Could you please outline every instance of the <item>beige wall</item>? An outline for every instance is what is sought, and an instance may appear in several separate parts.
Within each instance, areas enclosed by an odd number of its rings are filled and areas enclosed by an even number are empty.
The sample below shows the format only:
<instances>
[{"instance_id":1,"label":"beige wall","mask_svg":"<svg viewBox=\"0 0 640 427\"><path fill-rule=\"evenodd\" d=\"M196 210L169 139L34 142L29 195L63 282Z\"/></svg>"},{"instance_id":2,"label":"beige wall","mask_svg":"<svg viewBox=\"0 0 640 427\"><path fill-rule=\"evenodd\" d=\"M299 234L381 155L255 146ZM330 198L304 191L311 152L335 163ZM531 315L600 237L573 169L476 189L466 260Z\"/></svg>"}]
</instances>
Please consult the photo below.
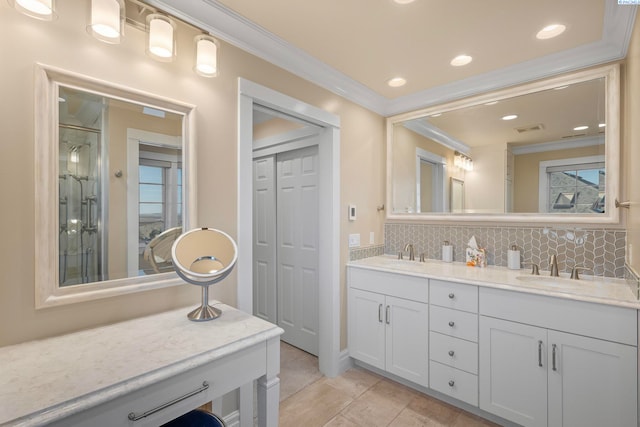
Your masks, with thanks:
<instances>
[{"instance_id":1,"label":"beige wall","mask_svg":"<svg viewBox=\"0 0 640 427\"><path fill-rule=\"evenodd\" d=\"M627 56L626 65L623 69L623 80L625 91L623 98L623 143L622 158L623 170L627 172L622 184L622 194L626 194L626 199L631 201L632 205L627 214L627 261L636 272L640 272L640 142L640 15L640 11L636 14L635 26Z\"/></svg>"},{"instance_id":2,"label":"beige wall","mask_svg":"<svg viewBox=\"0 0 640 427\"><path fill-rule=\"evenodd\" d=\"M538 198L531 196L539 194L539 163L542 161L562 159L592 156L605 154L605 145L592 146L572 149L559 150L536 153L516 155L514 163L514 212L521 213L525 213L538 212L539 207Z\"/></svg>"},{"instance_id":3,"label":"beige wall","mask_svg":"<svg viewBox=\"0 0 640 427\"><path fill-rule=\"evenodd\" d=\"M303 125L293 121L280 118L274 118L253 126L253 139L256 140L273 136L283 133L292 131L303 127Z\"/></svg>"},{"instance_id":4,"label":"beige wall","mask_svg":"<svg viewBox=\"0 0 640 427\"><path fill-rule=\"evenodd\" d=\"M467 212L484 213L503 213L505 205L505 181L506 171L505 152L507 148L506 143L479 147L473 147L470 154L473 160L473 170L465 173L465 207Z\"/></svg>"},{"instance_id":5,"label":"beige wall","mask_svg":"<svg viewBox=\"0 0 640 427\"><path fill-rule=\"evenodd\" d=\"M416 212L416 148L420 148L446 159L447 169L445 176L445 187L449 192L449 181L451 176L464 180L464 173L453 166L454 151L432 140L418 134L406 128L400 124L394 125L393 136L393 181L394 185L393 192L393 205L389 208L396 212Z\"/></svg>"},{"instance_id":6,"label":"beige wall","mask_svg":"<svg viewBox=\"0 0 640 427\"><path fill-rule=\"evenodd\" d=\"M122 45L107 45L94 40L85 30L88 0L58 2L58 21L42 22L18 14L5 2L0 3L0 50L3 54L0 84L4 101L0 106L3 134L0 154L5 161L0 182L5 207L2 214L4 246L0 251L0 346L64 333L178 307L196 305L200 290L188 285L36 311L34 307L34 250L37 240L34 231L34 63L39 62L85 75L197 105L198 212L200 225L214 226L236 235L236 185L218 186L214 198L207 183L236 181L237 77L243 77L336 114L341 118L341 200L342 348L346 345L344 266L348 256L347 237L348 233L361 233L367 242L370 231L375 231L376 243L382 243L384 212L378 212L375 207L384 203L384 119L379 116L243 51L222 43L220 56L221 70L218 78L206 79L193 74L192 66L194 30L178 27L178 60L170 64L153 61L144 54L144 33L128 26ZM236 280L233 276L212 288L213 297L233 305L236 301ZM358 221L348 224L346 207L350 202L359 206Z\"/></svg>"}]
</instances>

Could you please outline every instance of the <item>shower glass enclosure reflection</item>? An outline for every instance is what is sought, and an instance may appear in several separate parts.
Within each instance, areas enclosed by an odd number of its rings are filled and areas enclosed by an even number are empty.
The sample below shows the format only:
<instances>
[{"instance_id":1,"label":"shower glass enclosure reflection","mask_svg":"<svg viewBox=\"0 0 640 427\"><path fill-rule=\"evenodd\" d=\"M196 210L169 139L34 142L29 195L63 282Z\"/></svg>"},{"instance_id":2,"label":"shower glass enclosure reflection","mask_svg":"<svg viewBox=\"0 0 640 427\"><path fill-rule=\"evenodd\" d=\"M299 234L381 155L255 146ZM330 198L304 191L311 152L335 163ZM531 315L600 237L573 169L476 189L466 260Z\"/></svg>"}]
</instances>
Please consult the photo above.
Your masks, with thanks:
<instances>
[{"instance_id":1,"label":"shower glass enclosure reflection","mask_svg":"<svg viewBox=\"0 0 640 427\"><path fill-rule=\"evenodd\" d=\"M102 245L103 207L105 203L101 187L100 172L103 141L102 126L106 118L102 97L84 93L81 101L70 91L61 88L60 102L59 147L59 286L66 286L103 280L103 269L106 253ZM82 114L73 114L74 110Z\"/></svg>"}]
</instances>

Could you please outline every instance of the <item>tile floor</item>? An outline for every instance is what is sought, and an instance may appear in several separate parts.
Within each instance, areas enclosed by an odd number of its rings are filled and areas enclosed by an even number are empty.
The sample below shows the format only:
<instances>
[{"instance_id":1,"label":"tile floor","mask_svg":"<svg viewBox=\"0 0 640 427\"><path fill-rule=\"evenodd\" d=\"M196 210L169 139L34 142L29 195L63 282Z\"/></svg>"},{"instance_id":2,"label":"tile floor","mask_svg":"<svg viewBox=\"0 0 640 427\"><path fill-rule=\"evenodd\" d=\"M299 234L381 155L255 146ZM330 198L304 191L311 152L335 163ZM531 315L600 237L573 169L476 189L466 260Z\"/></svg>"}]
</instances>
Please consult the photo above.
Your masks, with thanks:
<instances>
[{"instance_id":1,"label":"tile floor","mask_svg":"<svg viewBox=\"0 0 640 427\"><path fill-rule=\"evenodd\" d=\"M354 367L335 379L323 377L318 370L317 358L283 342L281 346L281 366L280 427L318 426L335 427L362 427L366 426L415 427L419 426L430 427L485 427L497 425L399 384L360 368Z\"/></svg>"}]
</instances>

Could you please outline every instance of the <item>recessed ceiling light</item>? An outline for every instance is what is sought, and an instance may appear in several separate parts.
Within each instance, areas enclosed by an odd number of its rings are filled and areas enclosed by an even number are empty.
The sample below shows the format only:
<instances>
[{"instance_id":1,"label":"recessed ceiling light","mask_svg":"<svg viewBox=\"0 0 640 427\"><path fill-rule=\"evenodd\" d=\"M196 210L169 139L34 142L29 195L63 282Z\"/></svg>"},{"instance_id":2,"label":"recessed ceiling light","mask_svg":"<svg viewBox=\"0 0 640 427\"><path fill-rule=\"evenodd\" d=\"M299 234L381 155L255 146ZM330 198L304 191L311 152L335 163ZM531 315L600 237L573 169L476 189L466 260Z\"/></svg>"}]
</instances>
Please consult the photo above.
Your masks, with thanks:
<instances>
[{"instance_id":1,"label":"recessed ceiling light","mask_svg":"<svg viewBox=\"0 0 640 427\"><path fill-rule=\"evenodd\" d=\"M578 126L573 129L573 130L578 131L585 130L589 128L589 126L583 125L579 126Z\"/></svg>"},{"instance_id":2,"label":"recessed ceiling light","mask_svg":"<svg viewBox=\"0 0 640 427\"><path fill-rule=\"evenodd\" d=\"M502 117L502 120L508 121L509 120L513 120L517 118L519 116L517 115L514 114L510 115L506 115Z\"/></svg>"},{"instance_id":3,"label":"recessed ceiling light","mask_svg":"<svg viewBox=\"0 0 640 427\"><path fill-rule=\"evenodd\" d=\"M545 39L549 39L557 36L561 34L566 30L566 26L561 24L553 24L545 27L537 33L536 38L541 40Z\"/></svg>"},{"instance_id":4,"label":"recessed ceiling light","mask_svg":"<svg viewBox=\"0 0 640 427\"><path fill-rule=\"evenodd\" d=\"M463 66L468 64L472 61L472 57L468 55L461 55L457 56L451 60L450 64L453 66Z\"/></svg>"},{"instance_id":5,"label":"recessed ceiling light","mask_svg":"<svg viewBox=\"0 0 640 427\"><path fill-rule=\"evenodd\" d=\"M606 127L606 124L605 123L601 123L597 126L600 128Z\"/></svg>"},{"instance_id":6,"label":"recessed ceiling light","mask_svg":"<svg viewBox=\"0 0 640 427\"><path fill-rule=\"evenodd\" d=\"M390 87L400 87L405 85L407 80L401 77L395 77L388 80L387 83Z\"/></svg>"},{"instance_id":7,"label":"recessed ceiling light","mask_svg":"<svg viewBox=\"0 0 640 427\"><path fill-rule=\"evenodd\" d=\"M494 105L498 103L498 101L492 101L488 102L483 105L488 106Z\"/></svg>"},{"instance_id":8,"label":"recessed ceiling light","mask_svg":"<svg viewBox=\"0 0 640 427\"><path fill-rule=\"evenodd\" d=\"M415 1L416 0L393 0L394 3L401 5L409 4Z\"/></svg>"}]
</instances>

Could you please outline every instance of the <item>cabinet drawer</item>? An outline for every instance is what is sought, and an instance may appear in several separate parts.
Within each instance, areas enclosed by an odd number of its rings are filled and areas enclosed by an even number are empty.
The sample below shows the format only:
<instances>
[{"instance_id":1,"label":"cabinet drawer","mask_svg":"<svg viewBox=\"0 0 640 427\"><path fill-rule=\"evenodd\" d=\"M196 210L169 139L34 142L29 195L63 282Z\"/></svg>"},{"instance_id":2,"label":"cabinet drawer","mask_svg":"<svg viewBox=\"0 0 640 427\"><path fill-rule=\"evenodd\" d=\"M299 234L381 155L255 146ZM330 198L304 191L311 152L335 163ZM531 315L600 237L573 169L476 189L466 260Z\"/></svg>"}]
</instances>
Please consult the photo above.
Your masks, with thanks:
<instances>
[{"instance_id":1,"label":"cabinet drawer","mask_svg":"<svg viewBox=\"0 0 640 427\"><path fill-rule=\"evenodd\" d=\"M478 332L478 317L476 314L435 306L430 306L430 330L451 336L464 339L470 341L477 342Z\"/></svg>"},{"instance_id":2,"label":"cabinet drawer","mask_svg":"<svg viewBox=\"0 0 640 427\"><path fill-rule=\"evenodd\" d=\"M436 332L430 332L430 360L474 374L478 374L478 344L468 341L441 334Z\"/></svg>"},{"instance_id":3,"label":"cabinet drawer","mask_svg":"<svg viewBox=\"0 0 640 427\"><path fill-rule=\"evenodd\" d=\"M478 376L432 361L429 363L430 369L430 388L437 391L462 401L474 406L478 406Z\"/></svg>"},{"instance_id":4,"label":"cabinet drawer","mask_svg":"<svg viewBox=\"0 0 640 427\"><path fill-rule=\"evenodd\" d=\"M349 287L383 294L424 303L428 302L428 279L402 274L396 274L366 269L352 267L348 267L348 281Z\"/></svg>"},{"instance_id":5,"label":"cabinet drawer","mask_svg":"<svg viewBox=\"0 0 640 427\"><path fill-rule=\"evenodd\" d=\"M637 310L633 309L566 299L488 288L481 288L480 293L480 313L487 316L514 321L527 324L631 345L637 346Z\"/></svg>"},{"instance_id":6,"label":"cabinet drawer","mask_svg":"<svg viewBox=\"0 0 640 427\"><path fill-rule=\"evenodd\" d=\"M431 304L476 313L478 309L478 290L477 286L437 280L430 280L430 298Z\"/></svg>"}]
</instances>

